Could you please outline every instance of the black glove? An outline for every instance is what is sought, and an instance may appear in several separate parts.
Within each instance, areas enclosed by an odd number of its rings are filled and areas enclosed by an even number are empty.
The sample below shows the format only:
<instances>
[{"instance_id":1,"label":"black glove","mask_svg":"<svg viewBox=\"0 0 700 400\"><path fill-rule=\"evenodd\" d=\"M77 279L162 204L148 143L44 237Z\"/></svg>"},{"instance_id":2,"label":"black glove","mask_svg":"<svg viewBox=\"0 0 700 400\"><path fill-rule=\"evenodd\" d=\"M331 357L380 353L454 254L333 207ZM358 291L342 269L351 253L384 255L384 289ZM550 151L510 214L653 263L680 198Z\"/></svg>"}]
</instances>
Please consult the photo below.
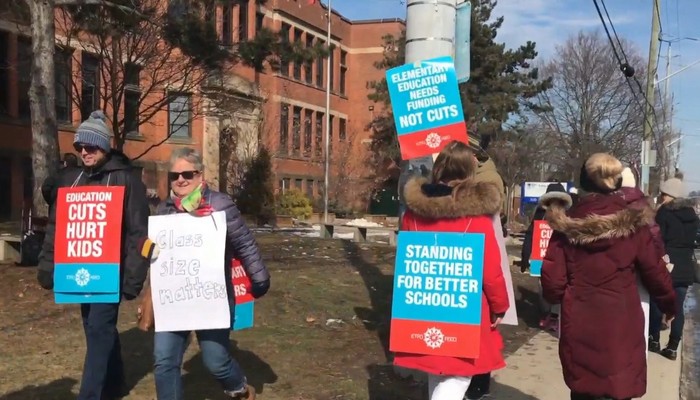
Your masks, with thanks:
<instances>
[{"instance_id":1,"label":"black glove","mask_svg":"<svg viewBox=\"0 0 700 400\"><path fill-rule=\"evenodd\" d=\"M51 272L43 270L38 270L37 277L37 279L41 287L48 290L52 290L54 286L53 272Z\"/></svg>"},{"instance_id":2,"label":"black glove","mask_svg":"<svg viewBox=\"0 0 700 400\"><path fill-rule=\"evenodd\" d=\"M268 278L267 280L260 282L256 282L252 283L251 293L254 298L257 299L265 295L268 291L270 287L270 281Z\"/></svg>"}]
</instances>

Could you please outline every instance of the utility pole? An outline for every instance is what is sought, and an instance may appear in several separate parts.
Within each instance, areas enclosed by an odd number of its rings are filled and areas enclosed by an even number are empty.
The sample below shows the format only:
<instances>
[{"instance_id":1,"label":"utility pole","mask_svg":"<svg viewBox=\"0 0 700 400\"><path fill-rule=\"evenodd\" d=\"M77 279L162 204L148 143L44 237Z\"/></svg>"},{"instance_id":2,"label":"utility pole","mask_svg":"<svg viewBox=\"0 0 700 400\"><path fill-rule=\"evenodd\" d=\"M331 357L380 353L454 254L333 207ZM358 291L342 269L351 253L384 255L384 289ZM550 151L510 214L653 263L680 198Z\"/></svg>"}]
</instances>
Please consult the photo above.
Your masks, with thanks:
<instances>
[{"instance_id":1,"label":"utility pole","mask_svg":"<svg viewBox=\"0 0 700 400\"><path fill-rule=\"evenodd\" d=\"M663 153L663 159L664 179L667 179L673 176L673 169L672 161L670 156L671 152L670 146L666 148L666 138L670 139L673 134L672 129L672 108L670 92L670 79L667 79L664 84L664 115L666 135L661 138L661 145ZM671 70L671 43L669 40L666 55L666 72L665 76L670 76Z\"/></svg>"},{"instance_id":2,"label":"utility pole","mask_svg":"<svg viewBox=\"0 0 700 400\"><path fill-rule=\"evenodd\" d=\"M445 56L454 57L455 30L456 26L456 5L469 0L407 0L405 64L409 64L428 59ZM414 171L419 170L421 165L429 165L431 170L435 155L410 160L402 162L398 188L400 204L399 220L401 219L405 205L403 195L403 187Z\"/></svg>"},{"instance_id":3,"label":"utility pole","mask_svg":"<svg viewBox=\"0 0 700 400\"><path fill-rule=\"evenodd\" d=\"M657 73L657 68L660 33L660 0L652 0L652 24L647 71L647 80L645 112L644 114L645 120L643 131L643 135L641 161L642 166L641 181L641 189L645 194L649 194L649 179L651 163L651 148L654 119L653 121L654 108L655 80Z\"/></svg>"}]
</instances>

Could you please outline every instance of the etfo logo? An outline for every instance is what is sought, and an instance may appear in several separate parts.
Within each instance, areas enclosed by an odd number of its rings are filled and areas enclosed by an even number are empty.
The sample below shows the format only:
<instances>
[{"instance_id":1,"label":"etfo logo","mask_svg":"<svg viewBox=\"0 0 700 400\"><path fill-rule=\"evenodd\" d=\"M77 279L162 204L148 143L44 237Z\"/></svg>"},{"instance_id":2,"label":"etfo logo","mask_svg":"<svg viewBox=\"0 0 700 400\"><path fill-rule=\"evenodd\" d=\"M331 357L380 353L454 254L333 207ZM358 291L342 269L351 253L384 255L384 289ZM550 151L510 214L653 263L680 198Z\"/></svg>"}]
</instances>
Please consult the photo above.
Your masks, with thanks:
<instances>
[{"instance_id":1,"label":"etfo logo","mask_svg":"<svg viewBox=\"0 0 700 400\"><path fill-rule=\"evenodd\" d=\"M432 132L427 135L425 142L426 144L429 148L434 149L439 147L442 141L441 137L438 133Z\"/></svg>"},{"instance_id":2,"label":"etfo logo","mask_svg":"<svg viewBox=\"0 0 700 400\"><path fill-rule=\"evenodd\" d=\"M76 271L75 275L67 275L65 279L72 280L80 287L84 287L88 285L91 281L100 279L100 275L92 275L86 268L81 268Z\"/></svg>"},{"instance_id":3,"label":"etfo logo","mask_svg":"<svg viewBox=\"0 0 700 400\"><path fill-rule=\"evenodd\" d=\"M441 347L445 342L457 342L457 338L444 335L440 329L436 327L431 327L426 330L423 334L412 334L410 339L415 339L422 340L426 346L432 349L437 349Z\"/></svg>"}]
</instances>

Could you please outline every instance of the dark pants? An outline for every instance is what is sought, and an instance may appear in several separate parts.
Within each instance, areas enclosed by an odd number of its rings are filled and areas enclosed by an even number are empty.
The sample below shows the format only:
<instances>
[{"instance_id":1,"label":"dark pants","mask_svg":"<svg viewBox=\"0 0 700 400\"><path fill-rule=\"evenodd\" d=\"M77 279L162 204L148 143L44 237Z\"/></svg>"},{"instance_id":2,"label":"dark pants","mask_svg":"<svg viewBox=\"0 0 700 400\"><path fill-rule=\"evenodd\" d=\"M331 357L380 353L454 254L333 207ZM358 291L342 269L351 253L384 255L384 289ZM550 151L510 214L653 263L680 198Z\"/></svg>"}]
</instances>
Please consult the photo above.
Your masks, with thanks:
<instances>
[{"instance_id":1,"label":"dark pants","mask_svg":"<svg viewBox=\"0 0 700 400\"><path fill-rule=\"evenodd\" d=\"M474 398L479 398L489 393L490 389L490 384L491 374L487 373L473 376L468 389L467 394L467 399Z\"/></svg>"},{"instance_id":2,"label":"dark pants","mask_svg":"<svg viewBox=\"0 0 700 400\"><path fill-rule=\"evenodd\" d=\"M571 400L631 400L630 398L626 399L615 399L610 397L600 396L595 396L584 394L571 392Z\"/></svg>"},{"instance_id":3,"label":"dark pants","mask_svg":"<svg viewBox=\"0 0 700 400\"><path fill-rule=\"evenodd\" d=\"M677 304L676 315L671 324L671 328L668 347L674 350L676 350L681 339L684 326L684 303L687 293L688 287L684 286L677 286L673 288L675 291ZM650 305L650 315L649 336L655 341L659 342L663 314L655 303L651 300Z\"/></svg>"},{"instance_id":4,"label":"dark pants","mask_svg":"<svg viewBox=\"0 0 700 400\"><path fill-rule=\"evenodd\" d=\"M116 326L119 312L119 304L82 304L81 311L87 348L83 370L82 380L78 400L100 400L103 395L108 398L121 396L124 385L124 371L119 336Z\"/></svg>"}]
</instances>

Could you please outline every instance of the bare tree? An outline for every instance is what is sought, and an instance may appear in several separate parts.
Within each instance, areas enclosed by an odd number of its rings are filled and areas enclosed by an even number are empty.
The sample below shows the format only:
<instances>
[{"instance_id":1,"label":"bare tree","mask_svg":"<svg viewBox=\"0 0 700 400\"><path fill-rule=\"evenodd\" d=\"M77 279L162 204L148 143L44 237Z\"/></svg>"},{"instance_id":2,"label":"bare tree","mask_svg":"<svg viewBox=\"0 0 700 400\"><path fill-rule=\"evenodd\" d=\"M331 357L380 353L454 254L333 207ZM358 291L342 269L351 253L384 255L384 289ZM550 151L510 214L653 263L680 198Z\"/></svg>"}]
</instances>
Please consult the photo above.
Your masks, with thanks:
<instances>
[{"instance_id":1,"label":"bare tree","mask_svg":"<svg viewBox=\"0 0 700 400\"><path fill-rule=\"evenodd\" d=\"M542 76L552 79L552 87L536 96L532 101L533 108L545 133L550 137L548 158L562 170L573 175L587 156L593 152L602 151L610 152L626 162L634 162L639 158L642 128L644 121L643 104L644 98L642 93L632 94L638 88L634 81L627 81L621 72L610 44L597 32L579 32L557 48L555 53L542 69ZM623 45L630 64L637 69L636 76L643 76L640 66L644 64L643 57L624 40Z\"/></svg>"},{"instance_id":2,"label":"bare tree","mask_svg":"<svg viewBox=\"0 0 700 400\"><path fill-rule=\"evenodd\" d=\"M207 81L226 73L226 63L230 58L227 51L219 47L215 37L207 50L209 54L204 58L201 53L194 55L182 50L176 41L163 40L170 32L175 13L167 0L143 0L134 4L131 11L90 5L67 7L57 10L57 23L62 34L57 41L64 52L63 57L72 57L73 75L70 81L73 104L81 111L81 119L85 120L95 108L105 110L111 123L117 150L122 150L127 137L142 137L141 128L147 124L154 125L156 116L167 108L170 113L171 125L187 127L190 121L200 116L203 109L201 102L204 96L192 95ZM168 129L167 133L136 158L140 158L149 150L167 140L180 129Z\"/></svg>"}]
</instances>

